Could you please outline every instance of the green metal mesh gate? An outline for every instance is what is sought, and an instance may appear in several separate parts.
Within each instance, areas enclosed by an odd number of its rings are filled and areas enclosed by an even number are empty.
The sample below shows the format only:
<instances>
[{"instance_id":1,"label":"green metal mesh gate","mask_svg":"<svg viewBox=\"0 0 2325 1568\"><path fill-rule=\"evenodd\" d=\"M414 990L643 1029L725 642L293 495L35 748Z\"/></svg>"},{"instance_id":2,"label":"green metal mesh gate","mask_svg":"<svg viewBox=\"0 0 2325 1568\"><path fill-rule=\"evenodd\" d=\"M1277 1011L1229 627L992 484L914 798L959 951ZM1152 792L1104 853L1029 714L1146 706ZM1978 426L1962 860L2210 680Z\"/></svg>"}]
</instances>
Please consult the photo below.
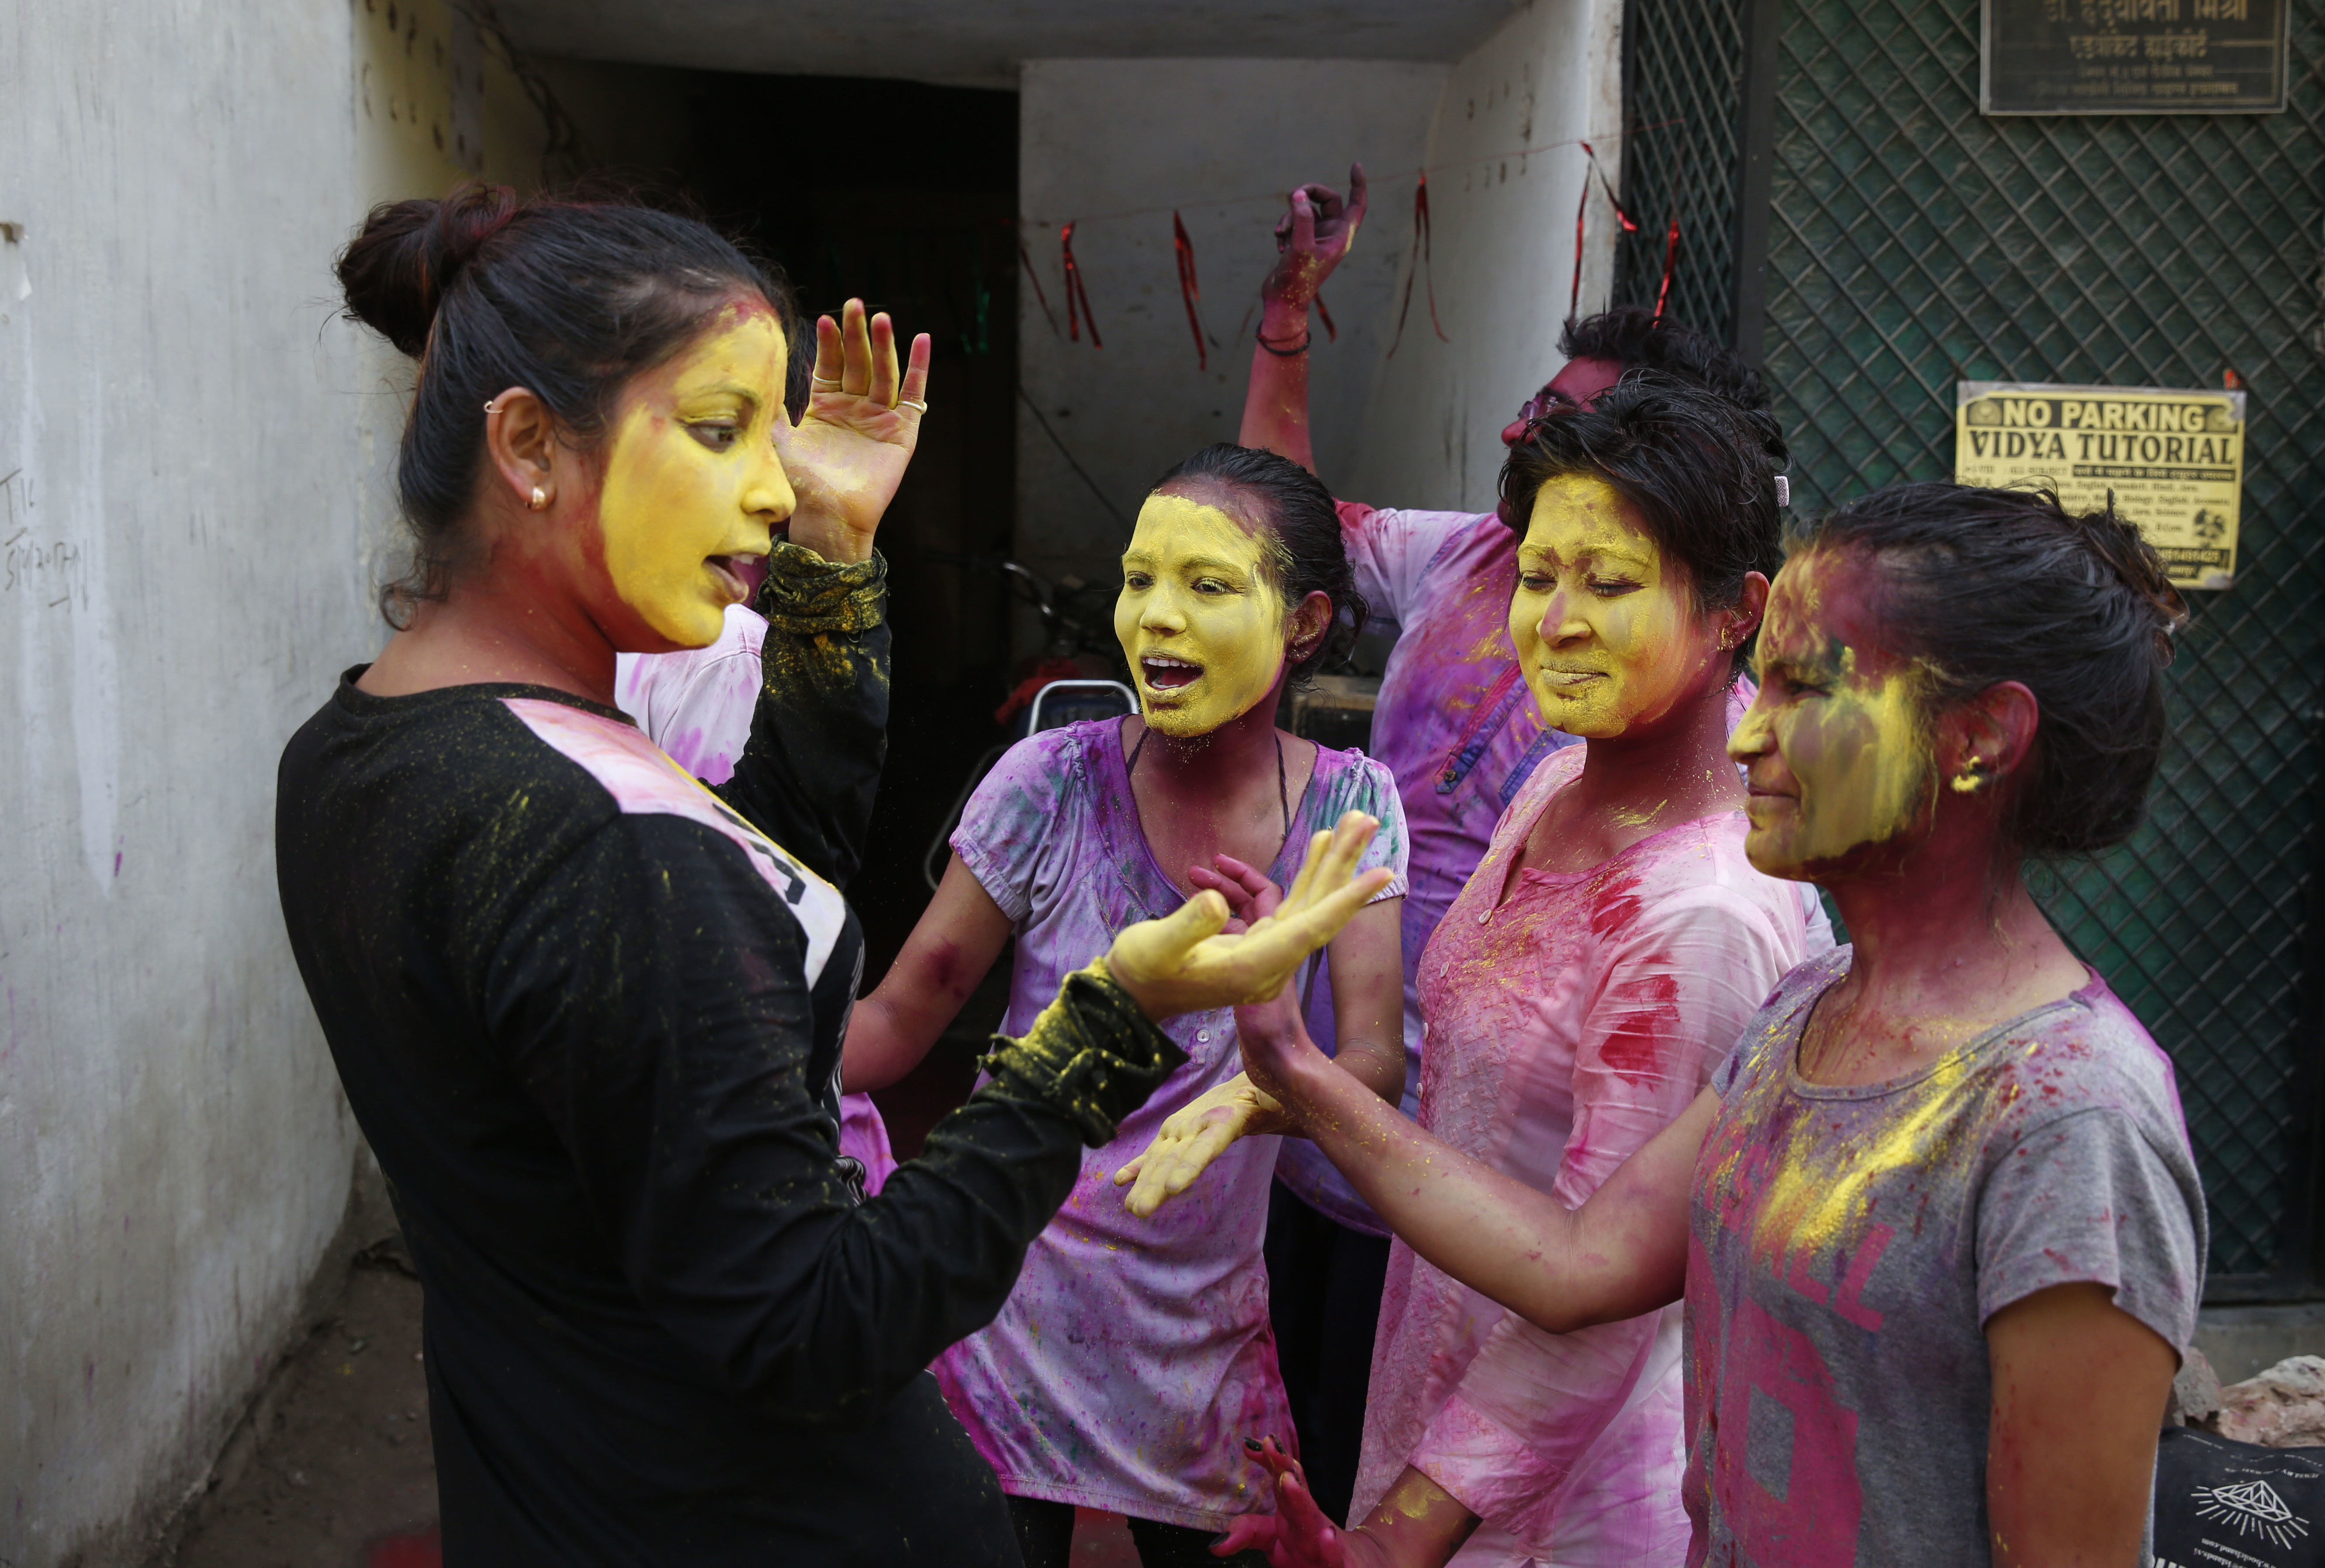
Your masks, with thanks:
<instances>
[{"instance_id":1,"label":"green metal mesh gate","mask_svg":"<svg viewBox=\"0 0 2325 1568\"><path fill-rule=\"evenodd\" d=\"M1617 273L1625 298L1651 301L1663 272L1664 222L1677 211L1683 242L1670 308L1765 355L1792 447L1795 504L1814 510L1880 484L1950 474L1954 382L1959 378L2209 387L2234 370L2252 392L2237 586L2190 595L2194 614L2172 676L2173 733L2145 828L2123 850L2061 871L2041 892L2055 920L2172 1054L2213 1212L2212 1300L2271 1299L2311 1293L2320 1028L2320 671L2325 662L2325 327L2320 318L2320 219L2325 219L2325 15L2309 0L2293 8L2291 109L2281 115L1987 119L1977 114L1978 0L1635 0L1627 30L1626 202L1642 220ZM1747 201L1754 21L1765 27L1766 201ZM1754 294L1755 257L1765 257L1764 323Z\"/></svg>"}]
</instances>

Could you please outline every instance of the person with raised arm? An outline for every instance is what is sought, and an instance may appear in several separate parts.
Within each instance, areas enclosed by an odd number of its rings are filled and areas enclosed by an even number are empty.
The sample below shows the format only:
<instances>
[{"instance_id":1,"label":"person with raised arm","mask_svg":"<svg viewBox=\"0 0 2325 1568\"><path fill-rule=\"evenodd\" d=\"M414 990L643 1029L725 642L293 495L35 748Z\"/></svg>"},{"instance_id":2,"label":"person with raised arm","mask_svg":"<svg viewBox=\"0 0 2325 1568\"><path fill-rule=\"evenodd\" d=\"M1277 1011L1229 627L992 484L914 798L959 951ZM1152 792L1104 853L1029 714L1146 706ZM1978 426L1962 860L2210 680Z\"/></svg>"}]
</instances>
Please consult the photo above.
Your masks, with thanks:
<instances>
[{"instance_id":1,"label":"person with raised arm","mask_svg":"<svg viewBox=\"0 0 2325 1568\"><path fill-rule=\"evenodd\" d=\"M2093 853L2123 841L2141 821L2165 730L2163 678L2181 609L2155 551L2111 511L2073 515L2048 492L1904 484L1853 501L1813 529L1774 581L1759 648L1760 692L1729 750L1749 770L1748 855L1764 872L1819 882L1836 899L1854 943L1788 974L1696 1102L1581 1203L1514 1181L1380 1107L1308 1042L1283 1001L1237 1015L1252 1075L1431 1264L1509 1309L1480 1356L1685 1300L1690 1563L2032 1568L2144 1562L2158 1425L2202 1295L2207 1214L2170 1063L2135 1016L2059 936L2026 888L2027 862ZM1294 1461L1258 1436L1251 1446L1276 1478L1277 1513L1243 1524L1220 1550L1264 1549L1276 1568L1371 1568L1445 1563L1464 1535L1462 1511L1414 1475L1354 1531L1319 1511Z\"/></svg>"},{"instance_id":2,"label":"person with raised arm","mask_svg":"<svg viewBox=\"0 0 2325 1568\"><path fill-rule=\"evenodd\" d=\"M1710 394L1637 374L1581 410L1548 416L1510 460L1505 491L1530 520L1505 618L1542 722L1588 742L1551 757L1519 794L1419 964L1425 1041L1418 1123L1451 1147L1533 1188L1579 1204L1628 1156L1685 1111L1779 976L1807 955L1807 921L1795 887L1758 874L1744 859L1743 783L1724 753L1736 669L1756 626L1779 537L1770 461L1751 415ZM1502 1311L1400 1242L1388 1267L1352 1517L1421 1497L1479 1525L1468 1562L1676 1566L1685 1554L1678 1314L1650 1309L1567 1334L1502 1333ZM1146 1156L1132 1208L1200 1191L1223 1130L1181 1120ZM1272 1105L1255 1124L1299 1131Z\"/></svg>"},{"instance_id":3,"label":"person with raised arm","mask_svg":"<svg viewBox=\"0 0 2325 1568\"><path fill-rule=\"evenodd\" d=\"M1419 962L1429 940L1488 846L1497 820L1547 757L1574 739L1545 724L1532 701L1504 626L1526 519L1506 510L1386 508L1344 499L1337 503L1352 566L1377 630L1395 631L1374 709L1368 752L1394 773L1412 838L1411 890L1403 907L1408 1114L1417 1109L1422 1045ZM1353 1490L1379 1303L1389 1254L1387 1230L1312 1146L1294 1139L1283 1144L1267 1239L1275 1330L1311 1477L1328 1507L1342 1511ZM1309 418L1310 310L1354 241L1367 207L1364 170L1352 167L1348 197L1321 183L1301 187L1277 228L1279 256L1264 286L1264 306L1238 440L1280 453L1314 471ZM1505 448L1520 444L1530 423L1556 410L1587 406L1629 370L1643 369L1708 390L1748 410L1768 408L1765 382L1732 350L1676 318L1626 306L1565 324L1557 350L1564 357L1499 434ZM1337 1041L1329 992L1317 989L1307 1019L1311 1034L1329 1054ZM1829 923L1811 895L1811 948L1830 946Z\"/></svg>"},{"instance_id":4,"label":"person with raised arm","mask_svg":"<svg viewBox=\"0 0 2325 1568\"><path fill-rule=\"evenodd\" d=\"M1388 879L1354 874L1371 826L1356 815L1310 848L1286 921L1227 936L1226 903L1210 891L1093 943L1019 1038L996 1040L988 1083L868 1202L838 1153L838 1075L862 940L836 884L855 871L885 748L888 648L877 507L799 507L785 466L879 475L903 466L925 406L929 339L916 338L902 374L885 317L819 323L816 394L796 427L786 415L783 284L700 222L642 208L478 188L376 208L338 263L348 310L419 363L397 476L419 562L387 601L394 633L289 741L279 767L275 860L287 933L355 1114L382 1165L424 1290L423 1342L447 1568L1017 1563L999 1490L924 1370L931 1357L992 1318L1082 1162L1181 1060L1154 1020L1270 995ZM718 792L686 774L612 706L616 654L706 645L765 556L764 689L746 750Z\"/></svg>"}]
</instances>

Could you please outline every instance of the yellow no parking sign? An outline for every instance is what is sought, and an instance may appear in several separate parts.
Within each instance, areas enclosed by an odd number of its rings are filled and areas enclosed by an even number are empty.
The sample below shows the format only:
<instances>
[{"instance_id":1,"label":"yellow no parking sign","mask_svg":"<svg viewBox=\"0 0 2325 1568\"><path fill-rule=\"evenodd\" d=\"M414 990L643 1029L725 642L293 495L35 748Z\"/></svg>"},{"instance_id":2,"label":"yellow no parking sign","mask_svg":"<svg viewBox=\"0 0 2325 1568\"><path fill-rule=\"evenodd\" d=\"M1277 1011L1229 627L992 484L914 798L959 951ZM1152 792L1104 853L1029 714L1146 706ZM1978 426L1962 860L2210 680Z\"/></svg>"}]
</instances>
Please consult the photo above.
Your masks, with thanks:
<instances>
[{"instance_id":1,"label":"yellow no parking sign","mask_svg":"<svg viewBox=\"0 0 2325 1568\"><path fill-rule=\"evenodd\" d=\"M2070 512L2098 511L2112 493L2117 513L2135 524L2163 557L2175 584L2184 587L2226 589L2234 580L2244 459L2246 392L1987 382L1958 382L1955 479L1963 484L2002 485L2039 480L2053 485Z\"/></svg>"}]
</instances>

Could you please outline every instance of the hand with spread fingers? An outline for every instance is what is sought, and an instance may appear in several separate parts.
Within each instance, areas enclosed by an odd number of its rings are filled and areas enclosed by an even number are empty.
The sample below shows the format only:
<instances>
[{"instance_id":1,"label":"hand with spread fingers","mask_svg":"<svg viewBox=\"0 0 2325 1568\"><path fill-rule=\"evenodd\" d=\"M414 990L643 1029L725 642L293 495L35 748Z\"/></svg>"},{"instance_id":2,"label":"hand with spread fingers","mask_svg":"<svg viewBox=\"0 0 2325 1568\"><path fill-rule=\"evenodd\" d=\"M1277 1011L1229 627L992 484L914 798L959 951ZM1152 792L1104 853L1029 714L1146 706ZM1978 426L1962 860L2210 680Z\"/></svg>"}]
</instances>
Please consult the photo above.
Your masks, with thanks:
<instances>
[{"instance_id":1,"label":"hand with spread fingers","mask_svg":"<svg viewBox=\"0 0 2325 1568\"><path fill-rule=\"evenodd\" d=\"M790 525L790 540L835 563L861 562L872 554L874 535L913 454L926 404L931 340L928 334L915 336L900 377L894 327L885 312L867 316L862 300L847 300L838 323L828 316L818 318L816 355L808 408L796 425L778 420L774 441L798 500Z\"/></svg>"},{"instance_id":2,"label":"hand with spread fingers","mask_svg":"<svg viewBox=\"0 0 2325 1568\"><path fill-rule=\"evenodd\" d=\"M1275 911L1241 934L1228 933L1230 901L1214 889L1201 891L1169 917L1134 924L1118 934L1105 958L1108 972L1152 1019L1272 999L1281 992L1301 961L1330 941L1365 903L1392 881L1394 873L1382 866L1356 876L1356 869L1378 825L1375 818L1349 811L1331 831L1317 833L1292 887Z\"/></svg>"},{"instance_id":3,"label":"hand with spread fingers","mask_svg":"<svg viewBox=\"0 0 2325 1568\"><path fill-rule=\"evenodd\" d=\"M1147 1148L1115 1173L1116 1185L1135 1184L1125 1198L1125 1208L1141 1218L1152 1216L1168 1198L1184 1192L1208 1166L1237 1139L1282 1131L1289 1124L1279 1103L1252 1084L1246 1075L1240 1074L1203 1094L1168 1118ZM1190 878L1199 888L1218 893L1227 899L1233 915L1226 928L1230 933L1245 930L1277 912L1283 894L1264 874L1233 856L1215 855L1216 869L1190 867ZM1263 1010L1297 1013L1289 988L1271 1001L1256 1005Z\"/></svg>"}]
</instances>

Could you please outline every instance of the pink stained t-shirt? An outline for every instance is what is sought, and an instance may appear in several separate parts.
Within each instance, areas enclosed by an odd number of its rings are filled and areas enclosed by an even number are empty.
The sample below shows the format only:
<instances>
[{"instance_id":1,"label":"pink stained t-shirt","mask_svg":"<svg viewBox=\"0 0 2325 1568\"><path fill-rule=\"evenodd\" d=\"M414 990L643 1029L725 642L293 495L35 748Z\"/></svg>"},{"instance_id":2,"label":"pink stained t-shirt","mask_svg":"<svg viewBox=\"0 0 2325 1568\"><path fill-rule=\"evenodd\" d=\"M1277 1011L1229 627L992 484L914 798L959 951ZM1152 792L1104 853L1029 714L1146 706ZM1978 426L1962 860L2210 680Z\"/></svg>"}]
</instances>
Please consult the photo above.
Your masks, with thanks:
<instances>
[{"instance_id":1,"label":"pink stained t-shirt","mask_svg":"<svg viewBox=\"0 0 2325 1568\"><path fill-rule=\"evenodd\" d=\"M1342 501L1337 507L1355 581L1374 621L1399 628L1377 695L1368 752L1394 774L1412 839L1411 890L1401 912L1408 1072L1403 1110L1417 1111L1422 1037L1418 965L1428 943L1491 842L1496 825L1545 759L1578 740L1542 724L1506 632L1519 539L1496 514L1379 508ZM1305 1139L1289 1139L1279 1159L1278 1178L1311 1206L1345 1226L1384 1237L1389 1233L1326 1158ZM1312 1037L1329 1052L1335 1039L1329 986L1319 982L1311 991L1306 1019ZM1796 884L1811 925L1811 954L1831 948L1831 929L1812 886ZM1729 729L1739 721L1754 688L1739 679L1730 702Z\"/></svg>"},{"instance_id":2,"label":"pink stained t-shirt","mask_svg":"<svg viewBox=\"0 0 2325 1568\"><path fill-rule=\"evenodd\" d=\"M1688 1108L1781 976L1806 955L1806 911L1794 885L1758 874L1744 857L1744 814L1727 813L1672 826L1584 872L1519 872L1496 908L1511 862L1554 796L1579 774L1585 752L1578 747L1543 763L1505 816L1483 862L1439 927L1419 966L1426 1040L1419 1120L1454 1148L1578 1208L1626 1158ZM1545 1333L1434 1268L1400 1241L1394 1246L1382 1307L1353 1518L1367 1513L1409 1462L1485 1519L1457 1560L1464 1563L1672 1565L1685 1560L1681 1315L1675 1307L1566 1334Z\"/></svg>"},{"instance_id":3,"label":"pink stained t-shirt","mask_svg":"<svg viewBox=\"0 0 2325 1568\"><path fill-rule=\"evenodd\" d=\"M1341 501L1338 511L1357 588L1366 597L1372 620L1399 629L1377 694L1368 752L1394 775L1411 839L1411 892L1401 910L1407 1078L1402 1108L1410 1115L1417 1107L1422 1031L1415 967L1426 944L1491 840L1495 825L1542 761L1574 740L1542 724L1523 679L1505 626L1515 578L1516 537L1495 514L1387 509ZM1388 1232L1324 1156L1305 1139L1285 1141L1277 1176L1311 1206L1345 1226L1385 1237ZM1336 1048L1329 992L1321 980L1311 991L1306 1017L1311 1033L1327 1052Z\"/></svg>"},{"instance_id":4,"label":"pink stained t-shirt","mask_svg":"<svg viewBox=\"0 0 2325 1568\"><path fill-rule=\"evenodd\" d=\"M715 786L728 780L746 746L762 683L761 658L767 625L764 617L738 604L726 609L720 637L705 648L660 655L618 654L616 659L616 702L661 749L690 774ZM869 1094L851 1094L841 1097L840 1151L864 1166L866 1193L876 1194L896 1165L883 1120Z\"/></svg>"},{"instance_id":5,"label":"pink stained t-shirt","mask_svg":"<svg viewBox=\"0 0 2325 1568\"><path fill-rule=\"evenodd\" d=\"M1113 1173L1146 1147L1169 1115L1242 1070L1231 1008L1180 1015L1162 1026L1189 1057L1101 1149L1086 1150L1073 1193L1029 1251L1017 1285L993 1324L950 1348L934 1365L949 1402L1008 1492L1214 1531L1264 1501L1264 1473L1241 1453L1242 1439L1293 1434L1272 1337L1262 1245L1278 1137L1249 1137L1227 1148L1195 1185L1144 1221L1129 1213ZM951 846L1017 929L1006 1034L1022 1033L1055 995L1063 977L1105 951L1125 926L1169 914L1185 900L1152 853L1139 820L1120 742L1124 721L1105 719L1044 732L1014 745L973 793ZM1390 866L1396 877L1378 899L1404 892L1404 830L1388 770L1357 752L1320 748L1311 782L1292 806L1291 833L1268 875L1288 887L1312 834L1360 809L1381 822L1362 866Z\"/></svg>"}]
</instances>

